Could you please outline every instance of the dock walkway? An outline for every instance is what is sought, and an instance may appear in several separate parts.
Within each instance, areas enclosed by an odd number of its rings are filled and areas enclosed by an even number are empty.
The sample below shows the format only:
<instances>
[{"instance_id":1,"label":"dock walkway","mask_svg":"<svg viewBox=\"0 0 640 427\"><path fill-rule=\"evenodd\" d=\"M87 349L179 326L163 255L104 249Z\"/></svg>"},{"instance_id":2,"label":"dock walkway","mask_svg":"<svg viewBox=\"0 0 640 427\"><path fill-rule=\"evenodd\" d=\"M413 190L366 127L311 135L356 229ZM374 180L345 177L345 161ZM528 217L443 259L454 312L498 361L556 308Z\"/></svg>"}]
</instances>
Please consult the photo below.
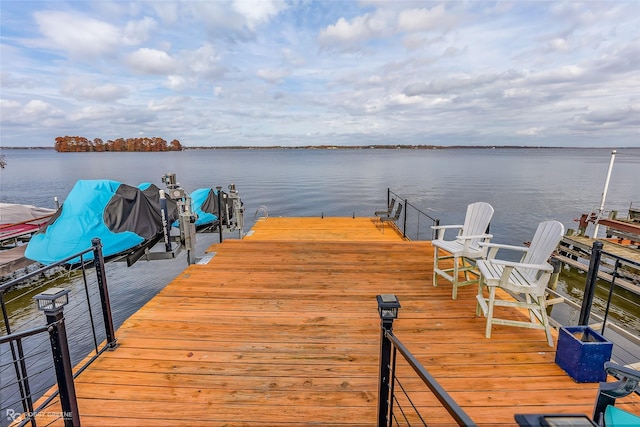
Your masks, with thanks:
<instances>
[{"instance_id":1,"label":"dock walkway","mask_svg":"<svg viewBox=\"0 0 640 427\"><path fill-rule=\"evenodd\" d=\"M451 286L432 286L432 248L429 242L408 242L388 227L384 231L370 218L270 218L258 222L245 240L227 240L210 248L215 255L207 265L192 265L124 323L117 332L119 348L103 354L79 376L75 383L83 426L133 425L138 426L196 425L235 426L371 426L376 425L380 328L375 295L386 293L396 294L402 305L393 330L414 355L479 425L514 425L514 413L592 413L598 384L576 384L554 362L555 350L547 346L543 331L495 325L491 340L484 337L485 319L475 315L475 287L461 288L457 301L451 300ZM425 386L409 377L405 384L421 407L435 405ZM452 421L436 409L429 425L452 425ZM640 415L640 401L637 397L618 406ZM58 401L45 412L59 411ZM513 317L523 316L514 310Z\"/></svg>"}]
</instances>

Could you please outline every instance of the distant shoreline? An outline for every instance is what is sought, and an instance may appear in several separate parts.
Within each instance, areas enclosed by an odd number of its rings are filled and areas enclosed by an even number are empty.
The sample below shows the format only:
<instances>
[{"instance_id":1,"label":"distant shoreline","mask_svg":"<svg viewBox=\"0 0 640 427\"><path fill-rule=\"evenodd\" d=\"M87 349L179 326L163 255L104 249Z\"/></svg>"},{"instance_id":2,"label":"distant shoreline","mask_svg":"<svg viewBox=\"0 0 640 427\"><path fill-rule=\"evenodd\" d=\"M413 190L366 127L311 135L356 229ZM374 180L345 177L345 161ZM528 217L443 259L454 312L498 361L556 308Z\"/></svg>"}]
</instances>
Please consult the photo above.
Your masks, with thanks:
<instances>
[{"instance_id":1,"label":"distant shoreline","mask_svg":"<svg viewBox=\"0 0 640 427\"><path fill-rule=\"evenodd\" d=\"M506 145L485 146L449 145L451 146L429 145L373 145L357 146L335 145L303 146L197 146L191 147L183 146L183 151L190 150L226 150L230 149L237 150L335 150L394 150L398 149L407 150L435 150L458 149L581 149L625 149L640 148L640 147L576 147L564 146L557 147L543 146L528 146ZM0 146L0 150L55 150L55 147L44 147L40 146L24 147L18 147L12 146L4 147ZM129 152L127 151L104 151L105 153L112 152Z\"/></svg>"}]
</instances>

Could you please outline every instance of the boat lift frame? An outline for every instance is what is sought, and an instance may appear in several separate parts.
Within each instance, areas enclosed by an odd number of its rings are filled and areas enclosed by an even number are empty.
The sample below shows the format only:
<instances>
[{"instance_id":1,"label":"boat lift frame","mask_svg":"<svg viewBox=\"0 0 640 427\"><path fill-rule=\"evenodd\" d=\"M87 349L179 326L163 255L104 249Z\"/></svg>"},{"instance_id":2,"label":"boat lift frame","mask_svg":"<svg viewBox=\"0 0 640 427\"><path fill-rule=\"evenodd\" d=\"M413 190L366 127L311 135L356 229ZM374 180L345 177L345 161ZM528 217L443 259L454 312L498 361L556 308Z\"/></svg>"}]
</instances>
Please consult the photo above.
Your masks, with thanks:
<instances>
[{"instance_id":1,"label":"boat lift frame","mask_svg":"<svg viewBox=\"0 0 640 427\"><path fill-rule=\"evenodd\" d=\"M127 255L124 259L129 267L142 258L148 261L172 259L176 258L182 250L187 250L187 261L189 265L196 263L195 250L197 231L195 225L197 218L196 213L192 211L191 197L187 191L180 187L176 180L175 174L169 173L162 176L162 182L167 186L167 190L160 190L160 203L163 229L163 233L157 236L146 244ZM213 230L217 227L220 234L220 243L223 238L223 226L229 231L238 231L240 240L244 235L244 211L243 204L234 184L229 184L229 195L221 193L222 187L217 186L218 216L217 221L207 227L206 230ZM179 235L171 235L171 225L168 220L167 198L167 193L177 203L179 214L178 222L179 226ZM164 241L165 251L153 251L149 250L162 240ZM224 216L222 210L222 199L230 199L232 208L230 212L229 203L224 203L226 211ZM175 250L173 243L177 243Z\"/></svg>"}]
</instances>

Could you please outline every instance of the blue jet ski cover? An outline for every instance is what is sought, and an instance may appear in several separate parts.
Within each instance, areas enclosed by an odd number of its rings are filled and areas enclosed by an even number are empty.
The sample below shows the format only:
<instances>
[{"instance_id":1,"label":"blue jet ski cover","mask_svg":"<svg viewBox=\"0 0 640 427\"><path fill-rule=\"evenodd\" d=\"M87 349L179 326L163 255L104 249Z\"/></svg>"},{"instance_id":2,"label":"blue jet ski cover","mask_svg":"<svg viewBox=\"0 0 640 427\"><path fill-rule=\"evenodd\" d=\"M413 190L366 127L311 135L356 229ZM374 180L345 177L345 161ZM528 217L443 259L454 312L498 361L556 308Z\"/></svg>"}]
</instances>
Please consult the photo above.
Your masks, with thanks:
<instances>
[{"instance_id":1,"label":"blue jet ski cover","mask_svg":"<svg viewBox=\"0 0 640 427\"><path fill-rule=\"evenodd\" d=\"M190 194L193 210L197 217L195 224L196 227L198 227L213 223L218 220L217 211L217 194L212 188L201 188L195 190Z\"/></svg>"},{"instance_id":2,"label":"blue jet ski cover","mask_svg":"<svg viewBox=\"0 0 640 427\"><path fill-rule=\"evenodd\" d=\"M46 265L60 261L91 247L93 238L100 238L104 258L127 252L153 239L163 232L162 220L160 211L159 190L155 185L146 183L138 188L110 180L79 180L75 185L62 205L45 227L31 238L25 252L26 257ZM178 217L175 201L168 198L168 218L170 224ZM84 254L84 260L93 258L93 253ZM79 257L67 262L71 264L79 262Z\"/></svg>"}]
</instances>

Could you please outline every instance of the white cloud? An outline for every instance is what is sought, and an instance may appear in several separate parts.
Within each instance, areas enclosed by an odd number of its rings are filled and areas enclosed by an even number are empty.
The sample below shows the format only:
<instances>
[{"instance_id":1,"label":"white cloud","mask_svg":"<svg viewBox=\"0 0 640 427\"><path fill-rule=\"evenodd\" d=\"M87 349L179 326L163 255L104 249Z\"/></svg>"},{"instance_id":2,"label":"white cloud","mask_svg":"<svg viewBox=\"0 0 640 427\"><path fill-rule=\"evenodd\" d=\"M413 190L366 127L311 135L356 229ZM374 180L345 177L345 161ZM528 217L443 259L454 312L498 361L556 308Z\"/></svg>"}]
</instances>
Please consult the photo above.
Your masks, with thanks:
<instances>
[{"instance_id":1,"label":"white cloud","mask_svg":"<svg viewBox=\"0 0 640 427\"><path fill-rule=\"evenodd\" d=\"M21 108L21 104L18 101L6 99L0 99L0 108L2 108L3 112L6 111L8 112L15 111L19 110Z\"/></svg>"},{"instance_id":2,"label":"white cloud","mask_svg":"<svg viewBox=\"0 0 640 427\"><path fill-rule=\"evenodd\" d=\"M233 9L245 18L248 28L254 30L257 26L266 22L272 17L276 15L287 7L286 2L282 0L261 0L257 1L239 0L234 0L232 4Z\"/></svg>"},{"instance_id":3,"label":"white cloud","mask_svg":"<svg viewBox=\"0 0 640 427\"><path fill-rule=\"evenodd\" d=\"M271 83L277 83L286 77L290 73L286 70L280 69L274 70L276 69L262 69L257 71L256 75L262 79Z\"/></svg>"},{"instance_id":4,"label":"white cloud","mask_svg":"<svg viewBox=\"0 0 640 427\"><path fill-rule=\"evenodd\" d=\"M221 64L221 59L213 45L207 43L200 47L194 51L186 51L181 53L180 63L189 70L190 73L208 78L212 78L221 77L226 70L225 66Z\"/></svg>"},{"instance_id":5,"label":"white cloud","mask_svg":"<svg viewBox=\"0 0 640 427\"><path fill-rule=\"evenodd\" d=\"M49 120L59 118L63 116L63 112L58 108L51 104L40 99L32 99L23 104L18 101L9 99L0 99L0 110L2 113L0 117L1 122L7 124L18 124L28 126L47 126Z\"/></svg>"},{"instance_id":6,"label":"white cloud","mask_svg":"<svg viewBox=\"0 0 640 427\"><path fill-rule=\"evenodd\" d=\"M147 48L141 48L127 56L127 64L136 72L143 74L168 74L174 72L177 65L173 58L163 51Z\"/></svg>"},{"instance_id":7,"label":"white cloud","mask_svg":"<svg viewBox=\"0 0 640 427\"><path fill-rule=\"evenodd\" d=\"M187 84L186 80L181 76L177 75L171 75L167 77L167 81L165 84L166 87L173 90L179 91L184 89L188 85Z\"/></svg>"},{"instance_id":8,"label":"white cloud","mask_svg":"<svg viewBox=\"0 0 640 427\"><path fill-rule=\"evenodd\" d=\"M496 145L580 140L556 137L589 134L591 143L628 145L639 143L638 72L640 15L634 2L431 2L378 0L311 2L305 0L197 1L170 0L159 2L0 2L3 17L0 71L3 136L40 146L44 127L56 122L59 129L107 129L114 134L126 136L151 129L161 137L166 133L189 135L190 145L219 144L209 136L223 131L234 144L298 144L299 136L312 135L304 141L346 143L365 140L424 141L425 135L443 141L479 142L480 135Z\"/></svg>"},{"instance_id":9,"label":"white cloud","mask_svg":"<svg viewBox=\"0 0 640 427\"><path fill-rule=\"evenodd\" d=\"M319 43L326 47L336 44L351 44L382 36L382 35L391 31L390 25L383 14L376 14L369 13L357 17L349 21L342 17L334 24L321 31L318 38Z\"/></svg>"},{"instance_id":10,"label":"white cloud","mask_svg":"<svg viewBox=\"0 0 640 427\"><path fill-rule=\"evenodd\" d=\"M31 100L24 106L22 111L27 115L38 116L45 114L51 111L54 108L49 104L40 100Z\"/></svg>"},{"instance_id":11,"label":"white cloud","mask_svg":"<svg viewBox=\"0 0 640 427\"><path fill-rule=\"evenodd\" d=\"M92 105L90 106L83 107L69 115L69 119L72 121L102 121L106 119L111 120L117 116L116 111L114 107L105 105L97 106Z\"/></svg>"},{"instance_id":12,"label":"white cloud","mask_svg":"<svg viewBox=\"0 0 640 427\"><path fill-rule=\"evenodd\" d=\"M178 3L173 1L164 1L160 2L153 2L152 6L156 14L159 16L163 23L171 25L176 23L180 17L179 12Z\"/></svg>"},{"instance_id":13,"label":"white cloud","mask_svg":"<svg viewBox=\"0 0 640 427\"><path fill-rule=\"evenodd\" d=\"M567 66L563 66L559 68L530 75L532 80L538 83L547 84L551 84L567 82L575 82L585 75L585 71L580 65L569 65Z\"/></svg>"},{"instance_id":14,"label":"white cloud","mask_svg":"<svg viewBox=\"0 0 640 427\"><path fill-rule=\"evenodd\" d=\"M549 42L550 49L553 51L564 52L565 52L569 50L569 42L564 38L558 37L553 39Z\"/></svg>"},{"instance_id":15,"label":"white cloud","mask_svg":"<svg viewBox=\"0 0 640 427\"><path fill-rule=\"evenodd\" d=\"M521 98L523 99L531 96L532 94L531 89L527 88L514 87L512 88L508 88L503 91L503 94L504 98Z\"/></svg>"},{"instance_id":16,"label":"white cloud","mask_svg":"<svg viewBox=\"0 0 640 427\"><path fill-rule=\"evenodd\" d=\"M34 16L40 31L46 39L43 45L66 51L73 55L93 57L111 54L117 50L121 40L120 32L116 26L100 20L78 13L49 11L45 12L36 12Z\"/></svg>"},{"instance_id":17,"label":"white cloud","mask_svg":"<svg viewBox=\"0 0 640 427\"><path fill-rule=\"evenodd\" d=\"M90 100L102 102L112 102L128 96L129 92L127 88L116 84L109 83L100 85L81 80L77 76L65 82L61 89L61 93L75 98L79 100Z\"/></svg>"},{"instance_id":18,"label":"white cloud","mask_svg":"<svg viewBox=\"0 0 640 427\"><path fill-rule=\"evenodd\" d=\"M189 102L190 98L182 96L175 96L162 99L158 101L149 101L147 108L152 111L174 111L183 109L185 104Z\"/></svg>"},{"instance_id":19,"label":"white cloud","mask_svg":"<svg viewBox=\"0 0 640 427\"><path fill-rule=\"evenodd\" d=\"M528 136L534 136L539 134L545 129L537 127L533 127L527 129L521 130L516 132L517 135Z\"/></svg>"},{"instance_id":20,"label":"white cloud","mask_svg":"<svg viewBox=\"0 0 640 427\"><path fill-rule=\"evenodd\" d=\"M156 29L157 23L152 17L144 17L143 19L136 21L129 21L125 27L123 40L126 45L138 45L148 40L152 31Z\"/></svg>"},{"instance_id":21,"label":"white cloud","mask_svg":"<svg viewBox=\"0 0 640 427\"><path fill-rule=\"evenodd\" d=\"M447 13L443 4L440 4L430 9L423 8L419 9L409 9L401 11L398 16L398 31L410 32L439 30L447 30L455 26L459 20L453 15Z\"/></svg>"}]
</instances>

